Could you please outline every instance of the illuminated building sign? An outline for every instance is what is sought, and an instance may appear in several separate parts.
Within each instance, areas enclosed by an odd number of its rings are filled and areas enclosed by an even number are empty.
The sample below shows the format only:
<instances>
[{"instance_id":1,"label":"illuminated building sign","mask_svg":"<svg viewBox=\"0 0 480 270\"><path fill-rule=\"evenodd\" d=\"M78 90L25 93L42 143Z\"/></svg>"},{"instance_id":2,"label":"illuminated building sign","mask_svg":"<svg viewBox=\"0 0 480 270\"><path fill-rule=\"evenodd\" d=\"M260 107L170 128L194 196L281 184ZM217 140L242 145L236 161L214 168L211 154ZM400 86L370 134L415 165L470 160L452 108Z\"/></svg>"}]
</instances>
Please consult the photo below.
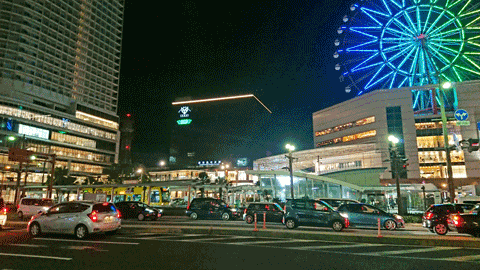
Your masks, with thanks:
<instances>
[{"instance_id":1,"label":"illuminated building sign","mask_svg":"<svg viewBox=\"0 0 480 270\"><path fill-rule=\"evenodd\" d=\"M241 159L237 159L236 164L237 162L237 167L244 167L248 166L248 159L246 158L239 158Z\"/></svg>"},{"instance_id":2,"label":"illuminated building sign","mask_svg":"<svg viewBox=\"0 0 480 270\"><path fill-rule=\"evenodd\" d=\"M179 119L181 120L177 120L177 124L180 125L187 125L191 123L193 121L190 119Z\"/></svg>"},{"instance_id":3,"label":"illuminated building sign","mask_svg":"<svg viewBox=\"0 0 480 270\"><path fill-rule=\"evenodd\" d=\"M21 124L19 124L19 134L22 134L43 139L49 139L49 131L47 130L34 127Z\"/></svg>"},{"instance_id":4,"label":"illuminated building sign","mask_svg":"<svg viewBox=\"0 0 480 270\"><path fill-rule=\"evenodd\" d=\"M183 108L182 106L178 112L179 114L180 112L180 117L183 118L189 117L188 111L189 112L191 112L191 109L187 106L183 106Z\"/></svg>"},{"instance_id":5,"label":"illuminated building sign","mask_svg":"<svg viewBox=\"0 0 480 270\"><path fill-rule=\"evenodd\" d=\"M192 121L192 119L186 118L190 116L189 113L192 110L188 107L190 106L182 106L178 112L180 115L178 116L182 119L177 120L177 124L180 125L189 125Z\"/></svg>"},{"instance_id":6,"label":"illuminated building sign","mask_svg":"<svg viewBox=\"0 0 480 270\"><path fill-rule=\"evenodd\" d=\"M220 159L219 161L199 161L198 164L200 166L217 166L221 164L221 163Z\"/></svg>"}]
</instances>

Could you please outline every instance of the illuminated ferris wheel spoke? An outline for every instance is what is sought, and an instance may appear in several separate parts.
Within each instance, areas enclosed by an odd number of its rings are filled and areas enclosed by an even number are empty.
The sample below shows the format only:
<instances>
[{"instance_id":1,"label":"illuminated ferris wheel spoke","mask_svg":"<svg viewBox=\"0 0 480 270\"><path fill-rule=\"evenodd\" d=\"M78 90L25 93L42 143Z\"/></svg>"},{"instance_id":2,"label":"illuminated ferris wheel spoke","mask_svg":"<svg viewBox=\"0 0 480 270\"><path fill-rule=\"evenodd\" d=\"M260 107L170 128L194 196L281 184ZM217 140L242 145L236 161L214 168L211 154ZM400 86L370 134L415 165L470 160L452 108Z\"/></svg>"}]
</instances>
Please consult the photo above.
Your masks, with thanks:
<instances>
[{"instance_id":1,"label":"illuminated ferris wheel spoke","mask_svg":"<svg viewBox=\"0 0 480 270\"><path fill-rule=\"evenodd\" d=\"M415 36L416 36L416 33L414 32L408 27L401 22L396 18L393 21L393 22L400 30L405 30L409 32L411 34ZM399 25L402 27L398 27Z\"/></svg>"},{"instance_id":2,"label":"illuminated ferris wheel spoke","mask_svg":"<svg viewBox=\"0 0 480 270\"><path fill-rule=\"evenodd\" d=\"M474 70L466 68L461 66L455 65L455 67L459 68L466 71L470 72L477 75L480 75L480 72L478 72Z\"/></svg>"},{"instance_id":3,"label":"illuminated ferris wheel spoke","mask_svg":"<svg viewBox=\"0 0 480 270\"><path fill-rule=\"evenodd\" d=\"M465 2L465 4L460 11L459 11L457 15L460 16L461 16L462 13L469 4L470 4L471 0L468 0L466 4Z\"/></svg>"},{"instance_id":4,"label":"illuminated ferris wheel spoke","mask_svg":"<svg viewBox=\"0 0 480 270\"><path fill-rule=\"evenodd\" d=\"M463 2L465 0L458 0L454 2L449 5L448 4L448 8L451 8L459 3Z\"/></svg>"},{"instance_id":5,"label":"illuminated ferris wheel spoke","mask_svg":"<svg viewBox=\"0 0 480 270\"><path fill-rule=\"evenodd\" d=\"M431 14L433 9L433 6L430 6L429 9L427 16L426 20L425 18L424 26L421 32L424 33L425 33L425 31L428 25L428 23L430 19Z\"/></svg>"},{"instance_id":6,"label":"illuminated ferris wheel spoke","mask_svg":"<svg viewBox=\"0 0 480 270\"><path fill-rule=\"evenodd\" d=\"M389 14L390 15L392 15L392 13L388 5L385 1L386 0L382 0L383 3Z\"/></svg>"},{"instance_id":7,"label":"illuminated ferris wheel spoke","mask_svg":"<svg viewBox=\"0 0 480 270\"><path fill-rule=\"evenodd\" d=\"M395 46L391 46L386 48L381 51L384 53L386 53L399 50L404 50L405 47L409 48L413 46L413 44L403 43L404 44L400 44Z\"/></svg>"},{"instance_id":8,"label":"illuminated ferris wheel spoke","mask_svg":"<svg viewBox=\"0 0 480 270\"><path fill-rule=\"evenodd\" d=\"M408 24L409 24L411 28L412 29L408 28L408 30L413 30L411 29L417 30L415 25L409 15L406 11L405 9L403 12L404 17L405 17ZM420 33L411 32L415 35L416 35Z\"/></svg>"},{"instance_id":9,"label":"illuminated ferris wheel spoke","mask_svg":"<svg viewBox=\"0 0 480 270\"><path fill-rule=\"evenodd\" d=\"M480 47L480 44L476 43L472 41L467 41L467 43L472 45ZM470 53L473 54L475 53L472 52L467 53L470 54Z\"/></svg>"},{"instance_id":10,"label":"illuminated ferris wheel spoke","mask_svg":"<svg viewBox=\"0 0 480 270\"><path fill-rule=\"evenodd\" d=\"M463 59L464 57L467 61L480 70L480 66L478 66L475 62L465 55L463 55Z\"/></svg>"},{"instance_id":11,"label":"illuminated ferris wheel spoke","mask_svg":"<svg viewBox=\"0 0 480 270\"><path fill-rule=\"evenodd\" d=\"M454 22L455 18L450 19L447 23L444 23L444 24L433 31L429 33L426 34L429 36L431 36L438 32L439 32L448 27L452 25L449 24L452 24ZM458 29L454 29L457 30L458 32ZM460 26L461 28L461 25Z\"/></svg>"},{"instance_id":12,"label":"illuminated ferris wheel spoke","mask_svg":"<svg viewBox=\"0 0 480 270\"><path fill-rule=\"evenodd\" d=\"M394 29L389 27L387 27L386 29L385 27L385 32L387 32L387 31L392 34L395 33L400 35L405 36L405 33Z\"/></svg>"},{"instance_id":13,"label":"illuminated ferris wheel spoke","mask_svg":"<svg viewBox=\"0 0 480 270\"><path fill-rule=\"evenodd\" d=\"M397 72L394 72L394 73L390 82L389 87L390 88L394 87L393 86L394 81L395 82L397 74Z\"/></svg>"},{"instance_id":14,"label":"illuminated ferris wheel spoke","mask_svg":"<svg viewBox=\"0 0 480 270\"><path fill-rule=\"evenodd\" d=\"M418 5L416 8L416 15L417 29L420 34L421 32L421 28L422 30L421 24L420 13L420 9Z\"/></svg>"},{"instance_id":15,"label":"illuminated ferris wheel spoke","mask_svg":"<svg viewBox=\"0 0 480 270\"><path fill-rule=\"evenodd\" d=\"M366 10L369 10L365 8L361 8L359 9L374 21L381 26L383 26L383 24L381 23Z\"/></svg>"},{"instance_id":16,"label":"illuminated ferris wheel spoke","mask_svg":"<svg viewBox=\"0 0 480 270\"><path fill-rule=\"evenodd\" d=\"M444 17L443 16L445 12L445 10L443 10L441 14L438 16L437 17L435 21L431 24L429 28L425 33L425 35L429 35L429 34L432 29L433 28L434 28L440 19Z\"/></svg>"},{"instance_id":17,"label":"illuminated ferris wheel spoke","mask_svg":"<svg viewBox=\"0 0 480 270\"><path fill-rule=\"evenodd\" d=\"M363 35L371 38L375 40L375 41L378 40L378 37L374 36L358 30L357 29L352 27L350 30L354 32L356 32Z\"/></svg>"},{"instance_id":18,"label":"illuminated ferris wheel spoke","mask_svg":"<svg viewBox=\"0 0 480 270\"><path fill-rule=\"evenodd\" d=\"M467 27L468 27L472 24L478 21L480 21L480 16L478 16L478 17L469 23L464 26Z\"/></svg>"},{"instance_id":19,"label":"illuminated ferris wheel spoke","mask_svg":"<svg viewBox=\"0 0 480 270\"><path fill-rule=\"evenodd\" d=\"M356 69L361 66L362 66L369 61L379 55L378 51L377 53L368 58L364 61L353 68L352 67L351 72L354 72L359 70L361 69ZM379 64L380 63L382 62L379 62L374 65L367 66L365 66L369 68Z\"/></svg>"},{"instance_id":20,"label":"illuminated ferris wheel spoke","mask_svg":"<svg viewBox=\"0 0 480 270\"><path fill-rule=\"evenodd\" d=\"M459 73L458 72L456 67L455 66L451 68L453 69L455 74L460 82L463 81L463 80Z\"/></svg>"},{"instance_id":21,"label":"illuminated ferris wheel spoke","mask_svg":"<svg viewBox=\"0 0 480 270\"><path fill-rule=\"evenodd\" d=\"M378 52L378 49L369 49L371 50L366 49L362 50L356 48L358 48L363 47L370 44L377 43L377 41L375 40L367 42L361 44L347 49L347 52Z\"/></svg>"},{"instance_id":22,"label":"illuminated ferris wheel spoke","mask_svg":"<svg viewBox=\"0 0 480 270\"><path fill-rule=\"evenodd\" d=\"M372 78L370 80L365 87L365 89L367 89L371 87L372 85L373 87L373 83L371 86L371 83L383 69L386 65L384 63L376 72Z\"/></svg>"},{"instance_id":23,"label":"illuminated ferris wheel spoke","mask_svg":"<svg viewBox=\"0 0 480 270\"><path fill-rule=\"evenodd\" d=\"M390 2L397 6L399 9L402 9L402 6L394 0L390 0Z\"/></svg>"}]
</instances>

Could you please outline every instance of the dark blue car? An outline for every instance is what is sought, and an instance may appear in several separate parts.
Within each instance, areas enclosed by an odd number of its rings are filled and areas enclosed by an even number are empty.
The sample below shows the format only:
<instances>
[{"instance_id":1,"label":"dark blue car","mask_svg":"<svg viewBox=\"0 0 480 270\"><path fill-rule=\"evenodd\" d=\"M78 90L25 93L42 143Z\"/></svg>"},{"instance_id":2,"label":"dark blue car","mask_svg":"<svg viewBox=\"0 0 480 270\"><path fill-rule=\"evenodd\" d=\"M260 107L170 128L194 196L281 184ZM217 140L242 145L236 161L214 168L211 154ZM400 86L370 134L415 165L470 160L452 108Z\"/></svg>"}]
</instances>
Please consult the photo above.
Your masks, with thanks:
<instances>
[{"instance_id":1,"label":"dark blue car","mask_svg":"<svg viewBox=\"0 0 480 270\"><path fill-rule=\"evenodd\" d=\"M351 203L342 205L338 208L338 212L342 213L344 215L348 216L348 220L350 221L350 226L355 227L378 227L378 219L380 219L380 225L388 230L394 230L398 228L404 228L405 223L402 217L398 215L388 213L371 205L360 203Z\"/></svg>"}]
</instances>

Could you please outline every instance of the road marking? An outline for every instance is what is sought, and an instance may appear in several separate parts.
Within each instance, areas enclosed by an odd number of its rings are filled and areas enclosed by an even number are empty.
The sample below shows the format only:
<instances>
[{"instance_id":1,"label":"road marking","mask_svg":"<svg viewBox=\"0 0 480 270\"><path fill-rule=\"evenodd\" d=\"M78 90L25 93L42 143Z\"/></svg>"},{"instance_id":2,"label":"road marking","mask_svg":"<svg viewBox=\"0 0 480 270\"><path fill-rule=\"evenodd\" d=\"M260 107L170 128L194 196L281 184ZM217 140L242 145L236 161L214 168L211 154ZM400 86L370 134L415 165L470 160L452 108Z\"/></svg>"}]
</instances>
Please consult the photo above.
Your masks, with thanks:
<instances>
[{"instance_id":1,"label":"road marking","mask_svg":"<svg viewBox=\"0 0 480 270\"><path fill-rule=\"evenodd\" d=\"M46 245L42 245L26 244L8 244L12 246L27 247L34 247L38 248L39 247L49 247Z\"/></svg>"},{"instance_id":2,"label":"road marking","mask_svg":"<svg viewBox=\"0 0 480 270\"><path fill-rule=\"evenodd\" d=\"M291 247L292 249L309 250L314 249L312 250L319 249L333 249L340 248L338 249L347 248L367 247L384 246L386 245L382 244L374 244L366 243L364 244L357 244L337 245L329 245L315 246L295 247Z\"/></svg>"},{"instance_id":3,"label":"road marking","mask_svg":"<svg viewBox=\"0 0 480 270\"><path fill-rule=\"evenodd\" d=\"M458 249L462 249L459 247L434 247L430 248L412 249L403 250L389 251L376 252L368 253L358 253L356 254L362 255L377 256L396 255L401 254L418 253L434 251L451 250Z\"/></svg>"},{"instance_id":4,"label":"road marking","mask_svg":"<svg viewBox=\"0 0 480 270\"><path fill-rule=\"evenodd\" d=\"M79 250L88 250L97 251L108 252L108 250L100 249L97 248L92 246L64 246L60 248L66 249Z\"/></svg>"},{"instance_id":5,"label":"road marking","mask_svg":"<svg viewBox=\"0 0 480 270\"><path fill-rule=\"evenodd\" d=\"M299 239L295 240L286 240L266 241L257 241L241 242L237 242L227 243L225 244L242 245L252 245L265 244L284 243L304 242L317 242L317 240L308 240ZM250 237L253 238L255 237Z\"/></svg>"},{"instance_id":6,"label":"road marking","mask_svg":"<svg viewBox=\"0 0 480 270\"><path fill-rule=\"evenodd\" d=\"M239 239L236 237L220 237L218 238L207 238L191 239L185 239L179 240L177 241L190 242L199 242L203 241L220 240L224 240Z\"/></svg>"},{"instance_id":7,"label":"road marking","mask_svg":"<svg viewBox=\"0 0 480 270\"><path fill-rule=\"evenodd\" d=\"M112 244L116 244L133 245L137 245L140 243L128 242L118 242L100 241L96 241L78 240L62 239L58 239L40 238L34 238L32 239L39 240L54 241L61 242L65 241L66 242L70 242L89 243L95 243Z\"/></svg>"},{"instance_id":8,"label":"road marking","mask_svg":"<svg viewBox=\"0 0 480 270\"><path fill-rule=\"evenodd\" d=\"M16 254L4 253L0 253L0 256L7 256L22 257L39 258L46 259L63 260L72 260L72 258L61 257L45 256L38 255L26 254Z\"/></svg>"},{"instance_id":9,"label":"road marking","mask_svg":"<svg viewBox=\"0 0 480 270\"><path fill-rule=\"evenodd\" d=\"M462 256L456 257L444 258L444 260L451 261L457 261L462 262L478 260L480 259L480 255L470 255L468 256Z\"/></svg>"},{"instance_id":10,"label":"road marking","mask_svg":"<svg viewBox=\"0 0 480 270\"><path fill-rule=\"evenodd\" d=\"M178 237L189 237L202 236L205 234L187 234L183 235L179 235L161 236L155 236L147 237L131 238L128 239L134 239L149 240L153 240L166 239ZM122 238L124 237L120 237L118 238Z\"/></svg>"}]
</instances>

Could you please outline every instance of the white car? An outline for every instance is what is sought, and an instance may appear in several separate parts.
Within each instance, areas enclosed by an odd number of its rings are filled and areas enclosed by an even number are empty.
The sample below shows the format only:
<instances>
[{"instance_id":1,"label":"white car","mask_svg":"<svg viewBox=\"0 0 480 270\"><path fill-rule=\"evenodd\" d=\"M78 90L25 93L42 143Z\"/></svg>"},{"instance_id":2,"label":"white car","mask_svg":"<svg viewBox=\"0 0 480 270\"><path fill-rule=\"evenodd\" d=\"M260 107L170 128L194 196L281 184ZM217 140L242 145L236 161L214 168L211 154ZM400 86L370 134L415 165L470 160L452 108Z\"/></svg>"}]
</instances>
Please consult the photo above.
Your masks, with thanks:
<instances>
[{"instance_id":1,"label":"white car","mask_svg":"<svg viewBox=\"0 0 480 270\"><path fill-rule=\"evenodd\" d=\"M22 198L19 203L17 211L18 217L22 220L26 217L30 217L37 214L40 211L46 212L50 207L54 205L54 204L53 200L49 199L29 198Z\"/></svg>"},{"instance_id":2,"label":"white car","mask_svg":"<svg viewBox=\"0 0 480 270\"><path fill-rule=\"evenodd\" d=\"M104 232L108 234L115 234L121 227L120 213L112 203L105 203L89 201L73 201L71 202L61 203L53 206L45 212L42 212L32 217L28 224L28 231L33 238L43 233L53 233L74 234L79 239L85 238L88 234Z\"/></svg>"}]
</instances>

